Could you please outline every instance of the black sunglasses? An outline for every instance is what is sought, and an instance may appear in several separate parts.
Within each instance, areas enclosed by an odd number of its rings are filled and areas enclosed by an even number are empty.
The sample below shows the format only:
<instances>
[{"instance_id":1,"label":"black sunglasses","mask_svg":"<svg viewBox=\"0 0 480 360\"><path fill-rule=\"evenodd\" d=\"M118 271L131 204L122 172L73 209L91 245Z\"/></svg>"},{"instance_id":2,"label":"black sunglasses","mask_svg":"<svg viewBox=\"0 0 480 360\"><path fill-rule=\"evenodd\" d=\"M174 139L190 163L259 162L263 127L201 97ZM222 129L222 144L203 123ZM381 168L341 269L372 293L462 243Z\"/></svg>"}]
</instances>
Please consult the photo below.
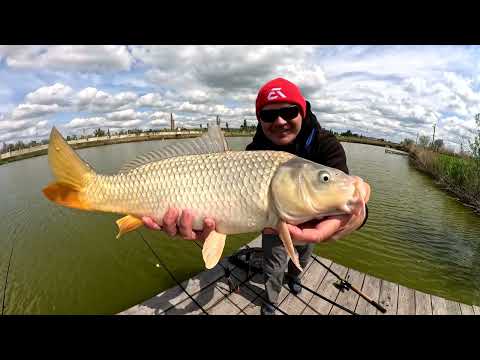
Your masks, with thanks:
<instances>
[{"instance_id":1,"label":"black sunglasses","mask_svg":"<svg viewBox=\"0 0 480 360\"><path fill-rule=\"evenodd\" d=\"M260 119L267 123L273 123L280 115L285 121L290 121L298 116L299 110L298 106L295 105L278 109L260 110Z\"/></svg>"}]
</instances>

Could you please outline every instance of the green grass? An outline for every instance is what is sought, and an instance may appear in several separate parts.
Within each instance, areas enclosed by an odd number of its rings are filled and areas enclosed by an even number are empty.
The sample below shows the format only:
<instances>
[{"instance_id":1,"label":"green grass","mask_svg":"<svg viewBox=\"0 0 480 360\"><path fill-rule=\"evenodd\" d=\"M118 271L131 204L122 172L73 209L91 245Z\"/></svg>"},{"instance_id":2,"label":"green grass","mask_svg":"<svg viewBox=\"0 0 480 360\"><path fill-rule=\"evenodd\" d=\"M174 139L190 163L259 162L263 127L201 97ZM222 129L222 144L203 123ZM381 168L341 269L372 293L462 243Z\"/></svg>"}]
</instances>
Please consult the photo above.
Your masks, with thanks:
<instances>
[{"instance_id":1,"label":"green grass","mask_svg":"<svg viewBox=\"0 0 480 360\"><path fill-rule=\"evenodd\" d=\"M436 179L446 186L448 190L456 194L460 199L473 205L480 210L480 162L470 158L457 156L450 154L439 153L426 149L417 147L410 150L412 160L417 167L433 176Z\"/></svg>"}]
</instances>

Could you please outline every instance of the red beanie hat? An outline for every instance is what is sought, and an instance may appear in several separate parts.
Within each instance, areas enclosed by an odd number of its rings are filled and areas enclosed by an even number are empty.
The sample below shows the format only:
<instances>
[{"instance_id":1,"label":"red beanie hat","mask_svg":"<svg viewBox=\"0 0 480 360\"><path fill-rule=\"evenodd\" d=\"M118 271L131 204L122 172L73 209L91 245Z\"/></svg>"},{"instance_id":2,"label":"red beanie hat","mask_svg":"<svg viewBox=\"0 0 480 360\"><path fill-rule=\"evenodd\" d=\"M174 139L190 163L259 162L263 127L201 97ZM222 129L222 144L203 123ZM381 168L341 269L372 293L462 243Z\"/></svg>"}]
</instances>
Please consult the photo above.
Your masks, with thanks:
<instances>
[{"instance_id":1,"label":"red beanie hat","mask_svg":"<svg viewBox=\"0 0 480 360\"><path fill-rule=\"evenodd\" d=\"M276 78L263 85L259 91L256 101L256 111L257 119L260 120L259 114L263 107L269 104L285 102L298 105L302 118L305 118L306 110L306 101L298 87L290 81L282 78Z\"/></svg>"}]
</instances>

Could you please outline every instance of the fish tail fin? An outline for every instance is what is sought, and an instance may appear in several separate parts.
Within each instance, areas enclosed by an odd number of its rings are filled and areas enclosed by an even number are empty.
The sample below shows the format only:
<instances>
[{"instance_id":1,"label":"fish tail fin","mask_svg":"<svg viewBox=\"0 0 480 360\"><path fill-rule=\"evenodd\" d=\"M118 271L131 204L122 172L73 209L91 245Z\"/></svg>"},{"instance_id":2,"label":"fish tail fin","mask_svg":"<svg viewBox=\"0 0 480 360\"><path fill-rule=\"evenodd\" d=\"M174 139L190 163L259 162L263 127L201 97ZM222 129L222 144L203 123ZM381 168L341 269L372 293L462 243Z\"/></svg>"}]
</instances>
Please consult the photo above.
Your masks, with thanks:
<instances>
[{"instance_id":1,"label":"fish tail fin","mask_svg":"<svg viewBox=\"0 0 480 360\"><path fill-rule=\"evenodd\" d=\"M86 210L92 210L84 191L86 186L96 174L85 161L83 161L64 139L55 127L53 127L50 136L48 151L48 158L49 164L55 178L56 182L50 184L42 190L43 194L50 200L58 204L68 207Z\"/></svg>"}]
</instances>

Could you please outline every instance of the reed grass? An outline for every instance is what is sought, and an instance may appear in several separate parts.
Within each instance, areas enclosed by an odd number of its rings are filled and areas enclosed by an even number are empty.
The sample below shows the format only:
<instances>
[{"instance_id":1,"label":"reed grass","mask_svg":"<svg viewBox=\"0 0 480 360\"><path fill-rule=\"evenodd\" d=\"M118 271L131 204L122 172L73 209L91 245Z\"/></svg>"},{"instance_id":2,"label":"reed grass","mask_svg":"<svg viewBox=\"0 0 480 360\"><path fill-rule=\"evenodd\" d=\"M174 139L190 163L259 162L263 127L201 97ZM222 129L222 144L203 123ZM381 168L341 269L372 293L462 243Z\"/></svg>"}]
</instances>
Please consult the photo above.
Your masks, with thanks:
<instances>
[{"instance_id":1,"label":"reed grass","mask_svg":"<svg viewBox=\"0 0 480 360\"><path fill-rule=\"evenodd\" d=\"M475 159L446 152L442 153L433 151L425 148L412 146L410 149L410 158L414 165L421 170L431 175L451 192L453 193L463 201L473 206L480 212L480 161Z\"/></svg>"}]
</instances>

